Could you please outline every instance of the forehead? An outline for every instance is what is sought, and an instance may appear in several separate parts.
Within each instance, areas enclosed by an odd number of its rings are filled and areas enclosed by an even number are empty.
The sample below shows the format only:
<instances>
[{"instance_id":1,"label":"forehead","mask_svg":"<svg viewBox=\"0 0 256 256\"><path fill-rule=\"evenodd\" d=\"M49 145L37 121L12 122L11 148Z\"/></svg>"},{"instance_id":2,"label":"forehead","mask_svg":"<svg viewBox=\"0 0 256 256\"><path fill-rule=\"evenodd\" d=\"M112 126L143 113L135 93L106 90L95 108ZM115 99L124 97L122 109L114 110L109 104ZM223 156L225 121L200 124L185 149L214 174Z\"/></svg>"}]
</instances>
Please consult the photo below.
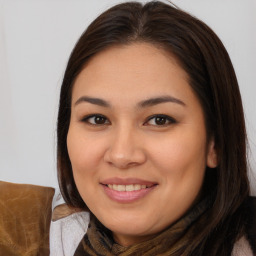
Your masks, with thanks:
<instances>
[{"instance_id":1,"label":"forehead","mask_svg":"<svg viewBox=\"0 0 256 256\"><path fill-rule=\"evenodd\" d=\"M175 57L168 53L164 50L147 43L136 43L129 45L114 46L100 52L90 59L78 76L74 84L73 91L73 99L78 97L82 94L92 94L92 96L110 97L118 93L122 92L123 96L135 99L136 98L146 94L150 97L155 96L156 93L163 94L171 93L178 94L182 92L184 94L189 91L191 92L191 89L188 83L188 76L178 63Z\"/></svg>"}]
</instances>

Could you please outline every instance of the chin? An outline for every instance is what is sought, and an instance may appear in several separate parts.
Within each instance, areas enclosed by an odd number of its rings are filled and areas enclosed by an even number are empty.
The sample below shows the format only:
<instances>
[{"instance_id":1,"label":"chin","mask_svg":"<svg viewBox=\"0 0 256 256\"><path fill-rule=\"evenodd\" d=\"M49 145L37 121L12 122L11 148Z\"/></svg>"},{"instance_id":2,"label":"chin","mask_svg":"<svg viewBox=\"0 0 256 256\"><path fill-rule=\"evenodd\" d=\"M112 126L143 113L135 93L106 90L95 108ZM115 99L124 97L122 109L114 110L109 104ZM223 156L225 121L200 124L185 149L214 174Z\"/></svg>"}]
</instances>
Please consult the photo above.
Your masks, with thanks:
<instances>
[{"instance_id":1,"label":"chin","mask_svg":"<svg viewBox=\"0 0 256 256\"><path fill-rule=\"evenodd\" d=\"M129 218L123 218L113 219L110 221L106 220L100 222L111 231L114 233L121 234L128 236L144 236L151 235L155 233L159 232L154 223L151 223L144 218L141 222L136 216L132 219L130 215Z\"/></svg>"}]
</instances>

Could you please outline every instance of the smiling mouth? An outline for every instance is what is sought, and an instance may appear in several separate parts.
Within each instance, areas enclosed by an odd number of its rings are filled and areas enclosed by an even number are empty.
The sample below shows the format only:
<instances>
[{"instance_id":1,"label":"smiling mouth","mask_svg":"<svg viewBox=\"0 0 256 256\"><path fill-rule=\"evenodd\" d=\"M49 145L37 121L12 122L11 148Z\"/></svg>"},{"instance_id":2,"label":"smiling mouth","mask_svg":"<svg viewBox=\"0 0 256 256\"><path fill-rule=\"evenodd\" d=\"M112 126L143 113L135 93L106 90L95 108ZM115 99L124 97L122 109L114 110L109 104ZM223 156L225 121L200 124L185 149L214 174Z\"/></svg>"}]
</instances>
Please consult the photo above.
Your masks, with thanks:
<instances>
[{"instance_id":1,"label":"smiling mouth","mask_svg":"<svg viewBox=\"0 0 256 256\"><path fill-rule=\"evenodd\" d=\"M149 182L141 182L142 184L134 183L130 183L126 181L120 182L121 183L127 183L125 184L119 184L116 182L108 182L100 183L102 186L105 193L110 199L119 203L130 203L134 202L143 198L149 194L153 192L150 191L154 191L158 184Z\"/></svg>"},{"instance_id":2,"label":"smiling mouth","mask_svg":"<svg viewBox=\"0 0 256 256\"><path fill-rule=\"evenodd\" d=\"M143 189L149 188L155 185L147 186L148 185L133 184L126 185L114 184L107 184L104 186L106 186L111 189L117 191L137 191Z\"/></svg>"}]
</instances>

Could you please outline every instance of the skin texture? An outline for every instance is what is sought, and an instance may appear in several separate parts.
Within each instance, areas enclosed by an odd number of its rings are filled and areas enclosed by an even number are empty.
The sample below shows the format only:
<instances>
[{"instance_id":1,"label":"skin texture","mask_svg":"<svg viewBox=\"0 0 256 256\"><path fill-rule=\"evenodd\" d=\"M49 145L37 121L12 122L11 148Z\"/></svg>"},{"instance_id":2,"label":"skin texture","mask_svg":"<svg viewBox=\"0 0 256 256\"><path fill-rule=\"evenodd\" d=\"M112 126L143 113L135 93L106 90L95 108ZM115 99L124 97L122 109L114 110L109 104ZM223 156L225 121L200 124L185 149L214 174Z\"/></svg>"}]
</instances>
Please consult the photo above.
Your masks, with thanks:
<instances>
[{"instance_id":1,"label":"skin texture","mask_svg":"<svg viewBox=\"0 0 256 256\"><path fill-rule=\"evenodd\" d=\"M146 43L136 43L125 46L117 46L109 48L99 53L92 58L78 76L73 87L70 125L67 140L67 144L75 181L80 194L87 206L102 223L113 232L114 239L120 244L127 246L146 240L154 236L184 215L197 199L202 186L206 166L216 167L216 153L212 139L207 145L207 139L203 111L199 102L188 83L187 75L172 56L164 51ZM106 193L102 184L104 180L114 178L135 178L151 182L156 185L145 196L131 202L119 202L110 198ZM174 101L146 103L140 104L148 99L167 96L174 97ZM109 106L101 106L100 101L89 102L80 98L87 97L100 99L106 101ZM158 114L170 116L172 118L160 118L160 122L153 116ZM95 114L103 116L97 119L87 116Z\"/></svg>"}]
</instances>

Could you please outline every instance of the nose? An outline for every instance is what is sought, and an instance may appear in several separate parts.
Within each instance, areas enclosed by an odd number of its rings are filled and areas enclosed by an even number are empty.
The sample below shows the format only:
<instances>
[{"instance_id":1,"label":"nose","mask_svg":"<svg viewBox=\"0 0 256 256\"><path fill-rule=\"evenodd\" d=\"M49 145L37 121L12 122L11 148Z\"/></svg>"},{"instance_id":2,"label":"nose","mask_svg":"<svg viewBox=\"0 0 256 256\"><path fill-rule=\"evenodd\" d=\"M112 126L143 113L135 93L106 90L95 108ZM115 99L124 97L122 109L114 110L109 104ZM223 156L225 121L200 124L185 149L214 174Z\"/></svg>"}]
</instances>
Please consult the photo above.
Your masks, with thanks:
<instances>
[{"instance_id":1,"label":"nose","mask_svg":"<svg viewBox=\"0 0 256 256\"><path fill-rule=\"evenodd\" d=\"M127 169L139 165L143 164L146 160L146 154L144 150L142 142L139 135L135 132L126 128L122 128L115 132L110 140L109 145L105 153L104 158L105 161L119 169Z\"/></svg>"}]
</instances>

